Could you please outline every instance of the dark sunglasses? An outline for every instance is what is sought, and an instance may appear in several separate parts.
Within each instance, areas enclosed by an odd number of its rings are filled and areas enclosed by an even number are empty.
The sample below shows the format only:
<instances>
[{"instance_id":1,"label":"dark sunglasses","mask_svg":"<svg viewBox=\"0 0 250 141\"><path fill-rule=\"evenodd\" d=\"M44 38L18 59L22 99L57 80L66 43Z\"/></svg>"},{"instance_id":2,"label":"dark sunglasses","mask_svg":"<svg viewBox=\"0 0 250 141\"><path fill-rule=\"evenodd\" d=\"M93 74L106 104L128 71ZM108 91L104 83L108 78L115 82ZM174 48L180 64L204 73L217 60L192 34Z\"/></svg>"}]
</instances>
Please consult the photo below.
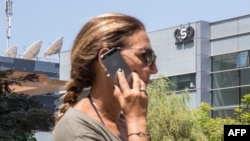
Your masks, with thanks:
<instances>
[{"instance_id":1,"label":"dark sunglasses","mask_svg":"<svg viewBox=\"0 0 250 141\"><path fill-rule=\"evenodd\" d=\"M154 63L155 65L156 57L156 56L153 50L149 48L129 48L115 47L117 50L133 49L139 50L143 50L145 52L142 54L145 59L148 66L151 67Z\"/></svg>"}]
</instances>

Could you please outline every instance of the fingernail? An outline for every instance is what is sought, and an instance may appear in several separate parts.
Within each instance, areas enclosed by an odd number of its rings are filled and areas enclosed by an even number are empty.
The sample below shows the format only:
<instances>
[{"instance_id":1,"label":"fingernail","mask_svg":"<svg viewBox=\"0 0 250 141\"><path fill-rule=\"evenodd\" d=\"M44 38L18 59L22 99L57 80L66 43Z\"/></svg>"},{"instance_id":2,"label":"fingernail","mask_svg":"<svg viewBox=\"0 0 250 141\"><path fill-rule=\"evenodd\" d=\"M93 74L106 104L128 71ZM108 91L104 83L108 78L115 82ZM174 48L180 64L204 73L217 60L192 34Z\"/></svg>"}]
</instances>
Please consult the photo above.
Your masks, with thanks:
<instances>
[{"instance_id":1,"label":"fingernail","mask_svg":"<svg viewBox=\"0 0 250 141\"><path fill-rule=\"evenodd\" d=\"M122 69L120 68L117 70L120 72L122 72Z\"/></svg>"},{"instance_id":2,"label":"fingernail","mask_svg":"<svg viewBox=\"0 0 250 141\"><path fill-rule=\"evenodd\" d=\"M109 73L105 76L110 77L110 74Z\"/></svg>"}]
</instances>

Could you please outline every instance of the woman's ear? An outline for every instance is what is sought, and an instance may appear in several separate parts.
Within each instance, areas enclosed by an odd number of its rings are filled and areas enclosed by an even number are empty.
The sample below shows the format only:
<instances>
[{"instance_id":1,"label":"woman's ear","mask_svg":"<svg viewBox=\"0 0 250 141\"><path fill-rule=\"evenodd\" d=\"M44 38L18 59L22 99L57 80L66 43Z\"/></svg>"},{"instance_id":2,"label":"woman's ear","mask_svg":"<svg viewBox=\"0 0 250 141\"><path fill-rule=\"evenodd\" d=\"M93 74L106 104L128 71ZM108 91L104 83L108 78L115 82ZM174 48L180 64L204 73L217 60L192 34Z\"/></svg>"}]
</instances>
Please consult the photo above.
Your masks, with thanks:
<instances>
[{"instance_id":1,"label":"woman's ear","mask_svg":"<svg viewBox=\"0 0 250 141\"><path fill-rule=\"evenodd\" d=\"M98 54L98 61L101 66L105 69L105 66L103 65L101 55L108 51L109 50L111 50L109 48L105 47L101 49Z\"/></svg>"}]
</instances>

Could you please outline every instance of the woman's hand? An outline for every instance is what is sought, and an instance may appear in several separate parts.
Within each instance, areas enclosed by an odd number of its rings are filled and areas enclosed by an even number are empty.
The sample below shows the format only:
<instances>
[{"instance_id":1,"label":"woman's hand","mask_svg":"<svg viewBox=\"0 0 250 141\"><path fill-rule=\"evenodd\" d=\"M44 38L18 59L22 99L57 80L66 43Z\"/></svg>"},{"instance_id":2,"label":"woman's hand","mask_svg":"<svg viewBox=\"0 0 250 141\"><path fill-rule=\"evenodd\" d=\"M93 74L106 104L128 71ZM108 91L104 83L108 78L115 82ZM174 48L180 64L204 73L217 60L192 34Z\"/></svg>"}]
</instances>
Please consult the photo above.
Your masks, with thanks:
<instances>
[{"instance_id":1,"label":"woman's hand","mask_svg":"<svg viewBox=\"0 0 250 141\"><path fill-rule=\"evenodd\" d=\"M142 81L137 73L133 72L131 73L133 82L132 84L132 88L131 89L128 82L126 79L124 72L120 69L117 73L119 86L115 86L114 93L120 104L121 109L126 120L128 139L128 141L147 141L151 139L148 137L147 124L147 119L146 121L148 102L148 98L146 90L146 84Z\"/></svg>"},{"instance_id":2,"label":"woman's hand","mask_svg":"<svg viewBox=\"0 0 250 141\"><path fill-rule=\"evenodd\" d=\"M119 69L117 73L119 86L115 86L114 93L120 104L121 108L122 111L126 119L128 125L129 124L146 124L146 119L148 103L148 97L146 91L146 84L142 81L137 73L133 72L132 73L132 87L131 89L128 82L126 79L125 75L123 71Z\"/></svg>"}]
</instances>

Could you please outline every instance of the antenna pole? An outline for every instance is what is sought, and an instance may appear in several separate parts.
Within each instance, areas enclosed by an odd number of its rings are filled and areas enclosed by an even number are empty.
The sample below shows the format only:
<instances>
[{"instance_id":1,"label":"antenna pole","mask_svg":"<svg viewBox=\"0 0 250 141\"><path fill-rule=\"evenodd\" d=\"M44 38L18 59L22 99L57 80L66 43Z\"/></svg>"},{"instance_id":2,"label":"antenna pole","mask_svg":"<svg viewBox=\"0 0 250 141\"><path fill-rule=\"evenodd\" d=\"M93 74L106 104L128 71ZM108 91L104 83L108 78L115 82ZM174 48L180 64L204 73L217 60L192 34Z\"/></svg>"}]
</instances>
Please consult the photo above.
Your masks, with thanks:
<instances>
[{"instance_id":1,"label":"antenna pole","mask_svg":"<svg viewBox=\"0 0 250 141\"><path fill-rule=\"evenodd\" d=\"M8 50L9 46L9 42L11 35L10 33L11 29L11 16L13 15L12 10L12 5L13 1L11 0L6 0L6 5L5 10L7 18L7 31L6 29L7 37L6 47Z\"/></svg>"}]
</instances>

